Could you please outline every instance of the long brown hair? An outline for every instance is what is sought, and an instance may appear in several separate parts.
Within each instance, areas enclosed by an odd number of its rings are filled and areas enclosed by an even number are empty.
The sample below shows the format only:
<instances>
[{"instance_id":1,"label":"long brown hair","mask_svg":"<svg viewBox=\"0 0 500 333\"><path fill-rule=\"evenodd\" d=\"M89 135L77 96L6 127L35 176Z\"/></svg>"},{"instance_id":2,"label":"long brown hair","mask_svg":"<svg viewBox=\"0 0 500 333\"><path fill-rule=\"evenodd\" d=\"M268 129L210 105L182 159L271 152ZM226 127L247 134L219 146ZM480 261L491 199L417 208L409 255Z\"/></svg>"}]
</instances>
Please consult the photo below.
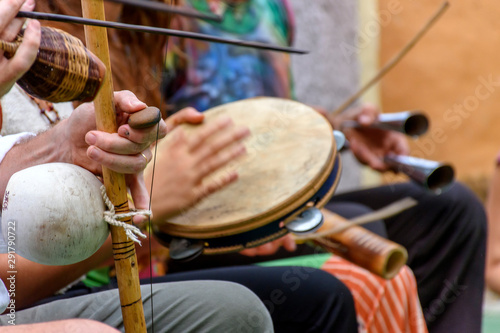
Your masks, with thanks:
<instances>
[{"instance_id":1,"label":"long brown hair","mask_svg":"<svg viewBox=\"0 0 500 333\"><path fill-rule=\"evenodd\" d=\"M164 51L167 38L161 35L132 32L121 30L108 29L108 34L114 86L114 90L131 90L143 101L149 105L160 107L164 113L167 105L161 98L161 82L164 63ZM106 2L106 11L109 16L114 16L119 21L128 23L168 28L171 15L150 11L145 11L135 8ZM35 10L42 12L53 13L76 16L82 16L81 0L47 0L45 1L37 1ZM59 28L79 38L85 43L83 26L79 25L45 21L41 23ZM176 0L157 0L161 2L176 3Z\"/></svg>"}]
</instances>

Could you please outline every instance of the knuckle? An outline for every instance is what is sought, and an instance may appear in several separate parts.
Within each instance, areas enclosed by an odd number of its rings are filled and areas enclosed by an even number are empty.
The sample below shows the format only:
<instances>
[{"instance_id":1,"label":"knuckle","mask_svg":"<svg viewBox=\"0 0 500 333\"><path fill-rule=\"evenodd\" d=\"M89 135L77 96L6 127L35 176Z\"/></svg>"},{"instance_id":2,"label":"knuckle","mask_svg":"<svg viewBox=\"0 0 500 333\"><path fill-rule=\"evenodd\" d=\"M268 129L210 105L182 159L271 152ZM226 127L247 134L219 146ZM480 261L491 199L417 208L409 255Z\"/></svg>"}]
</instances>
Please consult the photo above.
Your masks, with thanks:
<instances>
[{"instance_id":1,"label":"knuckle","mask_svg":"<svg viewBox=\"0 0 500 333\"><path fill-rule=\"evenodd\" d=\"M132 173L138 173L145 169L146 165L147 165L144 159L138 163L135 163L131 165L132 169Z\"/></svg>"},{"instance_id":2,"label":"knuckle","mask_svg":"<svg viewBox=\"0 0 500 333\"><path fill-rule=\"evenodd\" d=\"M199 174L203 176L209 174L211 171L212 167L212 163L211 161L207 161L201 164L200 163L199 170Z\"/></svg>"}]
</instances>

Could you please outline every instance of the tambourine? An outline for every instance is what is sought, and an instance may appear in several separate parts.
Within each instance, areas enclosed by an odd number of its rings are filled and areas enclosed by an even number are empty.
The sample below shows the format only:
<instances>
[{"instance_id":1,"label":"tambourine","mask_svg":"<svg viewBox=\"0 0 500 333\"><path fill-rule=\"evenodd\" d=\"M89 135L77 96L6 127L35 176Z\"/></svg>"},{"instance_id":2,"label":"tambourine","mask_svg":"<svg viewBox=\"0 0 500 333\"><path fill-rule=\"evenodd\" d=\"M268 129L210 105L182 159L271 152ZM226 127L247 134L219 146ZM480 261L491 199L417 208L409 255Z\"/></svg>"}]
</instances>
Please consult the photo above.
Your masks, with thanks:
<instances>
[{"instance_id":1,"label":"tambourine","mask_svg":"<svg viewBox=\"0 0 500 333\"><path fill-rule=\"evenodd\" d=\"M328 121L312 108L298 102L284 99L261 97L221 105L205 112L205 122L209 122L222 115L229 116L235 124L248 126L252 134L245 143L248 154L228 167L238 170L239 179L222 190L207 197L190 209L167 221L156 221L153 226L155 234L160 241L169 247L171 258L185 260L201 254L212 254L234 252L260 245L280 237L289 232L300 233L314 232L321 225L323 217L319 209L325 205L332 196L340 178L341 163L333 130ZM187 134L199 130L200 126L183 124ZM158 154L162 154L162 146L170 139L168 135L158 146ZM152 171L147 168L146 176Z\"/></svg>"}]
</instances>

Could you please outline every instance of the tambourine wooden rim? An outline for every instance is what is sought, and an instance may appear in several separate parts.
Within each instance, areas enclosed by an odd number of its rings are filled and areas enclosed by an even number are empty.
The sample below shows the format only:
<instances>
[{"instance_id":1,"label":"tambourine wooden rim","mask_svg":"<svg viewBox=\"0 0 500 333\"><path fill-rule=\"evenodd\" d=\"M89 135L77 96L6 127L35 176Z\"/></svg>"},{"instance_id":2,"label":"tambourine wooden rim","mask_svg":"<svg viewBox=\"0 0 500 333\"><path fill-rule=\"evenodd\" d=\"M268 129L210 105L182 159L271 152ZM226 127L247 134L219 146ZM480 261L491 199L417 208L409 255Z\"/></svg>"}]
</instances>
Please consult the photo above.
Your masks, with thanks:
<instances>
[{"instance_id":1,"label":"tambourine wooden rim","mask_svg":"<svg viewBox=\"0 0 500 333\"><path fill-rule=\"evenodd\" d=\"M173 219L165 222L161 227L168 235L156 230L157 234L161 234L160 238L167 242L172 237L194 240L203 240L205 244L205 253L234 251L247 247L255 246L279 237L288 231L282 226L311 206L322 207L333 194L340 178L341 164L337 151L332 128L326 119L311 108L295 101L265 97L261 97L225 104L205 112L205 120L209 121L221 114L232 117L236 124L244 124L249 126L253 134L260 129L260 125L246 124L240 118L251 117L247 120L256 120L252 117L268 117L273 111L282 112L293 119L295 128L283 128L283 132L293 132L283 134L285 138L297 136L297 143L302 147L291 147L292 161L282 163L295 163L294 157L298 160L298 164L290 167L296 172L304 164L312 164L304 167L305 171L310 178L302 177L292 195L287 192L288 198L274 200L274 204L262 211L250 216L242 214L228 223L226 215L218 216L193 223L191 216L199 217L194 210L200 209L198 205ZM298 156L306 161L302 163L296 155L308 149L315 151L315 158L310 158L313 162L308 162L308 156ZM317 143L318 147L309 148L306 146ZM202 209L210 211L211 207L206 206ZM290 149L290 144L286 141L285 146ZM247 141L247 150L252 143ZM236 193L245 192L245 187ZM239 199L238 194L234 194L235 200ZM205 200L213 200L211 196ZM248 111L253 113L248 117ZM306 126L311 126L310 131ZM281 165L281 169L287 169Z\"/></svg>"},{"instance_id":2,"label":"tambourine wooden rim","mask_svg":"<svg viewBox=\"0 0 500 333\"><path fill-rule=\"evenodd\" d=\"M334 193L339 181L342 167L340 158L337 156L335 160L334 167L327 182L323 184L322 189L315 193L319 198L324 190L326 194L314 204L314 200L307 201L312 205L304 205L284 216L278 216L279 219L265 225L259 228L235 235L216 238L204 239L204 254L214 254L241 251L241 250L261 245L281 237L288 233L287 229L283 227L282 222L286 225L286 223L292 220L306 209L312 206L322 208L330 199ZM197 238L186 238L194 242Z\"/></svg>"}]
</instances>

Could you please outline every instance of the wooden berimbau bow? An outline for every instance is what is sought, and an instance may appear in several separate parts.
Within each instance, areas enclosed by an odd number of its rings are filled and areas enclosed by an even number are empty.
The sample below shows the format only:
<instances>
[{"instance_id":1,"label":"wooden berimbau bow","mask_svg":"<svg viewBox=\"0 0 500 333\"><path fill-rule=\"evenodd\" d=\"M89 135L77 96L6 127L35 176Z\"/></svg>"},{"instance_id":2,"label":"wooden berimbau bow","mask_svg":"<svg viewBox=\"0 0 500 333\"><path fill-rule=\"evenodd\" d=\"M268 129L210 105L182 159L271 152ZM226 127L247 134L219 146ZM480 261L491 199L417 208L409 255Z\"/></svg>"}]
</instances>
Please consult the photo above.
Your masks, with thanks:
<instances>
[{"instance_id":1,"label":"wooden berimbau bow","mask_svg":"<svg viewBox=\"0 0 500 333\"><path fill-rule=\"evenodd\" d=\"M182 38L194 39L211 42L228 44L259 49L299 54L305 54L309 51L298 49L293 47L277 45L253 41L249 41L227 38L200 33L155 27L122 23L89 18L55 14L50 13L26 12L20 11L17 16L18 17L52 21L97 26L123 30L147 33L171 36Z\"/></svg>"},{"instance_id":2,"label":"wooden berimbau bow","mask_svg":"<svg viewBox=\"0 0 500 333\"><path fill-rule=\"evenodd\" d=\"M125 332L147 332L140 288L137 259L135 251L135 243L128 238L123 228L111 226L112 244L121 306ZM97 129L106 132L113 133L117 131L116 117L113 98L113 89L107 32L105 28L90 26L85 26L86 43L88 48L106 65L107 71L101 88L94 101ZM124 175L103 167L103 178L108 196L115 207L117 214L129 212L126 183ZM87 18L105 20L105 14L103 0L82 0L83 16ZM131 217L122 222L131 223Z\"/></svg>"}]
</instances>

